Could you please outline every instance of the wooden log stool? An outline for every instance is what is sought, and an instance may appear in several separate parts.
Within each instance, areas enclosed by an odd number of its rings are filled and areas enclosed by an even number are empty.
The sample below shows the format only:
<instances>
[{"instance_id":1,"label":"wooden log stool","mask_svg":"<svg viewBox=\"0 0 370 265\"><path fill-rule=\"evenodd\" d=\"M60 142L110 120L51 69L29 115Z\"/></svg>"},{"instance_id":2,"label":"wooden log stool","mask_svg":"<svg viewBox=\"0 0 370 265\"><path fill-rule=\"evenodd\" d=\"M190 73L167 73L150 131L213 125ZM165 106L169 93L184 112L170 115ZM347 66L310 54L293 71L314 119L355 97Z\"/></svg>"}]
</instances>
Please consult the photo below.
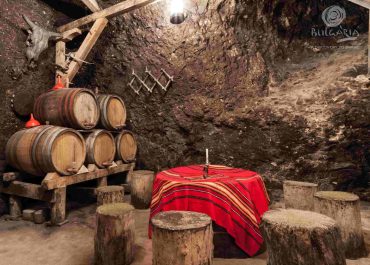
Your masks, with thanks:
<instances>
[{"instance_id":1,"label":"wooden log stool","mask_svg":"<svg viewBox=\"0 0 370 265\"><path fill-rule=\"evenodd\" d=\"M135 232L134 217L133 212L134 208L130 205L125 203L114 203L112 204L106 204L98 207L96 213L96 222L95 245L95 264L124 265L130 264L134 258L134 250Z\"/></svg>"},{"instance_id":2,"label":"wooden log stool","mask_svg":"<svg viewBox=\"0 0 370 265\"><path fill-rule=\"evenodd\" d=\"M291 208L310 211L314 211L314 195L317 191L317 184L307 182L291 181L284 181L283 186L284 194L285 208Z\"/></svg>"},{"instance_id":3,"label":"wooden log stool","mask_svg":"<svg viewBox=\"0 0 370 265\"><path fill-rule=\"evenodd\" d=\"M113 186L106 186L100 187L96 189L97 195L97 205L99 206L105 204L115 203L119 203L123 202L124 194L124 188L121 186L115 186L111 185Z\"/></svg>"},{"instance_id":4,"label":"wooden log stool","mask_svg":"<svg viewBox=\"0 0 370 265\"><path fill-rule=\"evenodd\" d=\"M137 209L145 209L149 208L151 202L152 192L154 177L154 173L153 171L143 170L139 170L133 172L130 184L131 196L131 202L133 206Z\"/></svg>"},{"instance_id":5,"label":"wooden log stool","mask_svg":"<svg viewBox=\"0 0 370 265\"><path fill-rule=\"evenodd\" d=\"M326 215L334 219L338 224L340 228L345 250L346 257L350 259L355 259L367 256L368 253L366 249L362 229L359 197L356 195L351 193L335 191L322 191L316 193L314 200L315 211Z\"/></svg>"},{"instance_id":6,"label":"wooden log stool","mask_svg":"<svg viewBox=\"0 0 370 265\"><path fill-rule=\"evenodd\" d=\"M9 210L11 218L15 219L21 217L22 215L22 202L20 197L11 195L9 197Z\"/></svg>"},{"instance_id":7,"label":"wooden log stool","mask_svg":"<svg viewBox=\"0 0 370 265\"><path fill-rule=\"evenodd\" d=\"M263 216L261 226L263 236L267 246L268 256L268 265L286 265L290 264L299 265L317 265L321 264L330 265L345 265L346 263L339 228L334 220L324 215L312 212L293 209L279 209L267 211Z\"/></svg>"},{"instance_id":8,"label":"wooden log stool","mask_svg":"<svg viewBox=\"0 0 370 265\"><path fill-rule=\"evenodd\" d=\"M153 248L153 265L208 265L212 264L213 243L212 244L213 236L211 218L205 214L193 212L181 211L169 211L167 212L161 212L151 219L151 223L153 228L152 244Z\"/></svg>"}]
</instances>

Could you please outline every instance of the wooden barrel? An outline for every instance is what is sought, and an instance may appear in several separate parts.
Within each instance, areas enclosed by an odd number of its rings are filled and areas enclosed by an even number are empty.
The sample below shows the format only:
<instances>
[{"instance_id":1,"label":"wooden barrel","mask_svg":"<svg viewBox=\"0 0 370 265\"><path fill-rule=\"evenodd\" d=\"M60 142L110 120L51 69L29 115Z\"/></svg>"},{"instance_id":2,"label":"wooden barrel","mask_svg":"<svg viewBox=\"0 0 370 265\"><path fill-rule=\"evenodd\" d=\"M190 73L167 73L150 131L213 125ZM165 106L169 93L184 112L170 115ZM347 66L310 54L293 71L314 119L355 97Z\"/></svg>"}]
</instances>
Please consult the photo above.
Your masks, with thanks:
<instances>
[{"instance_id":1,"label":"wooden barrel","mask_svg":"<svg viewBox=\"0 0 370 265\"><path fill-rule=\"evenodd\" d=\"M86 143L86 148L87 152L86 161L87 164L94 164L101 168L111 165L115 157L116 148L114 139L111 133L107 131L99 129L94 131L85 137Z\"/></svg>"},{"instance_id":2,"label":"wooden barrel","mask_svg":"<svg viewBox=\"0 0 370 265\"><path fill-rule=\"evenodd\" d=\"M100 112L100 125L105 128L109 130L118 130L122 129L125 125L126 119L126 110L125 105L123 101L119 96L113 95L98 95L97 99L99 104Z\"/></svg>"},{"instance_id":3,"label":"wooden barrel","mask_svg":"<svg viewBox=\"0 0 370 265\"><path fill-rule=\"evenodd\" d=\"M136 140L134 136L130 131L124 130L115 137L116 149L116 159L121 160L125 162L131 162L135 160L137 149L137 145Z\"/></svg>"},{"instance_id":4,"label":"wooden barrel","mask_svg":"<svg viewBox=\"0 0 370 265\"><path fill-rule=\"evenodd\" d=\"M33 175L40 176L50 172L56 172L62 175L70 175L76 173L84 163L86 152L85 142L83 138L78 132L73 129L53 126L39 126L33 128L21 130L12 135L6 146L6 159L8 163L19 170Z\"/></svg>"},{"instance_id":5,"label":"wooden barrel","mask_svg":"<svg viewBox=\"0 0 370 265\"><path fill-rule=\"evenodd\" d=\"M48 122L52 125L64 126L79 129L90 129L95 127L98 123L100 114L95 96L90 90L79 88L74 88L72 89L61 89L54 91L50 91L39 96L36 100L34 106L34 114L36 119L43 123Z\"/></svg>"}]
</instances>

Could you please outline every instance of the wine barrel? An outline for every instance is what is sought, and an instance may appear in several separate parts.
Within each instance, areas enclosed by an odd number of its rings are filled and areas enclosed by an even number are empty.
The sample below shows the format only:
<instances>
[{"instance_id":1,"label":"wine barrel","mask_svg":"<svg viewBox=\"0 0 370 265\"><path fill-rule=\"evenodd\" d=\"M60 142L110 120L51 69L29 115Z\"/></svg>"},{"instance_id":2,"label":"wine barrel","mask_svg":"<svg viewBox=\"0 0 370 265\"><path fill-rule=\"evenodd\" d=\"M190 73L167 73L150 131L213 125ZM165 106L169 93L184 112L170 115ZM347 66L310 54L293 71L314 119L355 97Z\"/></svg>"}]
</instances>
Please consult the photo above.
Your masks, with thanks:
<instances>
[{"instance_id":1,"label":"wine barrel","mask_svg":"<svg viewBox=\"0 0 370 265\"><path fill-rule=\"evenodd\" d=\"M72 89L60 89L42 94L36 99L34 106L34 115L36 119L43 123L48 122L52 125L64 126L79 129L93 129L98 123L100 114L97 102L94 94L90 90L79 88L74 88Z\"/></svg>"},{"instance_id":2,"label":"wine barrel","mask_svg":"<svg viewBox=\"0 0 370 265\"><path fill-rule=\"evenodd\" d=\"M98 95L97 98L100 110L100 125L104 128L110 130L118 130L122 129L125 125L126 119L126 110L125 105L123 101L119 96L113 95Z\"/></svg>"},{"instance_id":3,"label":"wine barrel","mask_svg":"<svg viewBox=\"0 0 370 265\"><path fill-rule=\"evenodd\" d=\"M134 136L130 131L124 130L115 137L116 149L116 159L121 160L125 162L131 162L135 160L137 149L137 145L136 140Z\"/></svg>"},{"instance_id":4,"label":"wine barrel","mask_svg":"<svg viewBox=\"0 0 370 265\"><path fill-rule=\"evenodd\" d=\"M116 148L114 138L110 132L103 130L99 129L94 131L85 137L86 142L87 156L86 163L91 164L95 164L101 168L111 165L115 157Z\"/></svg>"},{"instance_id":5,"label":"wine barrel","mask_svg":"<svg viewBox=\"0 0 370 265\"><path fill-rule=\"evenodd\" d=\"M6 159L8 163L19 170L36 176L40 176L50 172L56 172L62 175L70 175L76 173L84 163L86 152L85 142L83 138L78 132L73 129L53 126L39 126L33 128L21 130L12 135L6 146Z\"/></svg>"}]
</instances>

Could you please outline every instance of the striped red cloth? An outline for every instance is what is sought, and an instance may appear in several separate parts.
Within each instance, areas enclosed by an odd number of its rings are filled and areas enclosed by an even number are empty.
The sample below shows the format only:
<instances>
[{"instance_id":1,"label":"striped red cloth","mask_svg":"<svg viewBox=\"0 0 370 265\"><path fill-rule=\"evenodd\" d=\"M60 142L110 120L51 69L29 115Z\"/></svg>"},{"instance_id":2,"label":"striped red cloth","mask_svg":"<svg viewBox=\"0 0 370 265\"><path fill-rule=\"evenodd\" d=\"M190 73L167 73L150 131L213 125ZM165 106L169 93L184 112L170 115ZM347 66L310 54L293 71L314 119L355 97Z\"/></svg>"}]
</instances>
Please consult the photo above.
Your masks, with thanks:
<instances>
[{"instance_id":1,"label":"striped red cloth","mask_svg":"<svg viewBox=\"0 0 370 265\"><path fill-rule=\"evenodd\" d=\"M259 226L263 213L268 210L269 199L261 176L254 172L241 169L222 166L210 165L207 179L203 179L203 171L204 165L196 165L192 166L179 167L161 172L157 175L153 185L150 219L160 212L174 210L201 212L209 215L215 223L222 227L235 239L235 243L244 251L252 257L258 250L263 242L263 239L259 230ZM149 225L149 237L151 237L151 228Z\"/></svg>"}]
</instances>

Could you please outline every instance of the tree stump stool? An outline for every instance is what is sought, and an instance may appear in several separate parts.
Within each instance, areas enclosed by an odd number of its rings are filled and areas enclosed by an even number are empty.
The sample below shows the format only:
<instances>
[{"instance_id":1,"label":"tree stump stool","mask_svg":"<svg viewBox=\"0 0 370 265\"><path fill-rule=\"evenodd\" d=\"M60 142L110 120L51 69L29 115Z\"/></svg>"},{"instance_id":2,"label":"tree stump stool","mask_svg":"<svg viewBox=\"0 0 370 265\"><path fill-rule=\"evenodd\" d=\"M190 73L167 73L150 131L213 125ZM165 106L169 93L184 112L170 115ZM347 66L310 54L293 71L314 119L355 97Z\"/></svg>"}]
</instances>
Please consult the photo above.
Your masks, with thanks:
<instances>
[{"instance_id":1,"label":"tree stump stool","mask_svg":"<svg viewBox=\"0 0 370 265\"><path fill-rule=\"evenodd\" d=\"M133 172L130 184L131 196L131 202L133 206L137 209L146 209L150 207L151 200L152 194L152 190L154 178L154 171L140 170L139 171L135 171Z\"/></svg>"},{"instance_id":2,"label":"tree stump stool","mask_svg":"<svg viewBox=\"0 0 370 265\"><path fill-rule=\"evenodd\" d=\"M367 256L368 253L366 249L362 229L359 197L356 195L351 193L334 191L322 191L316 193L314 199L315 207L315 211L326 215L334 219L338 224L340 228L345 250L346 257L350 259L355 259Z\"/></svg>"},{"instance_id":3,"label":"tree stump stool","mask_svg":"<svg viewBox=\"0 0 370 265\"><path fill-rule=\"evenodd\" d=\"M97 195L97 205L99 206L104 204L117 203L123 202L124 194L124 188L121 186L104 186L96 189Z\"/></svg>"},{"instance_id":4,"label":"tree stump stool","mask_svg":"<svg viewBox=\"0 0 370 265\"><path fill-rule=\"evenodd\" d=\"M339 228L334 220L324 215L312 212L292 209L280 209L276 210L270 210L263 215L261 226L263 236L266 243L268 254L268 265L286 265L290 264L299 265L345 265L346 263Z\"/></svg>"},{"instance_id":5,"label":"tree stump stool","mask_svg":"<svg viewBox=\"0 0 370 265\"><path fill-rule=\"evenodd\" d=\"M153 248L153 265L212 265L213 241L212 222L210 217L205 214L185 211L169 211L167 212L161 212L151 219L151 223L153 228L152 244Z\"/></svg>"},{"instance_id":6,"label":"tree stump stool","mask_svg":"<svg viewBox=\"0 0 370 265\"><path fill-rule=\"evenodd\" d=\"M130 205L125 203L114 203L112 204L106 204L98 207L96 213L96 222L95 245L95 264L100 265L128 265L134 260L134 253L135 229L133 212L134 208Z\"/></svg>"},{"instance_id":7,"label":"tree stump stool","mask_svg":"<svg viewBox=\"0 0 370 265\"><path fill-rule=\"evenodd\" d=\"M313 183L306 182L290 181L284 181L283 185L284 195L284 199L286 208L291 208L310 211L314 211L314 195L317 191L318 185Z\"/></svg>"}]
</instances>

